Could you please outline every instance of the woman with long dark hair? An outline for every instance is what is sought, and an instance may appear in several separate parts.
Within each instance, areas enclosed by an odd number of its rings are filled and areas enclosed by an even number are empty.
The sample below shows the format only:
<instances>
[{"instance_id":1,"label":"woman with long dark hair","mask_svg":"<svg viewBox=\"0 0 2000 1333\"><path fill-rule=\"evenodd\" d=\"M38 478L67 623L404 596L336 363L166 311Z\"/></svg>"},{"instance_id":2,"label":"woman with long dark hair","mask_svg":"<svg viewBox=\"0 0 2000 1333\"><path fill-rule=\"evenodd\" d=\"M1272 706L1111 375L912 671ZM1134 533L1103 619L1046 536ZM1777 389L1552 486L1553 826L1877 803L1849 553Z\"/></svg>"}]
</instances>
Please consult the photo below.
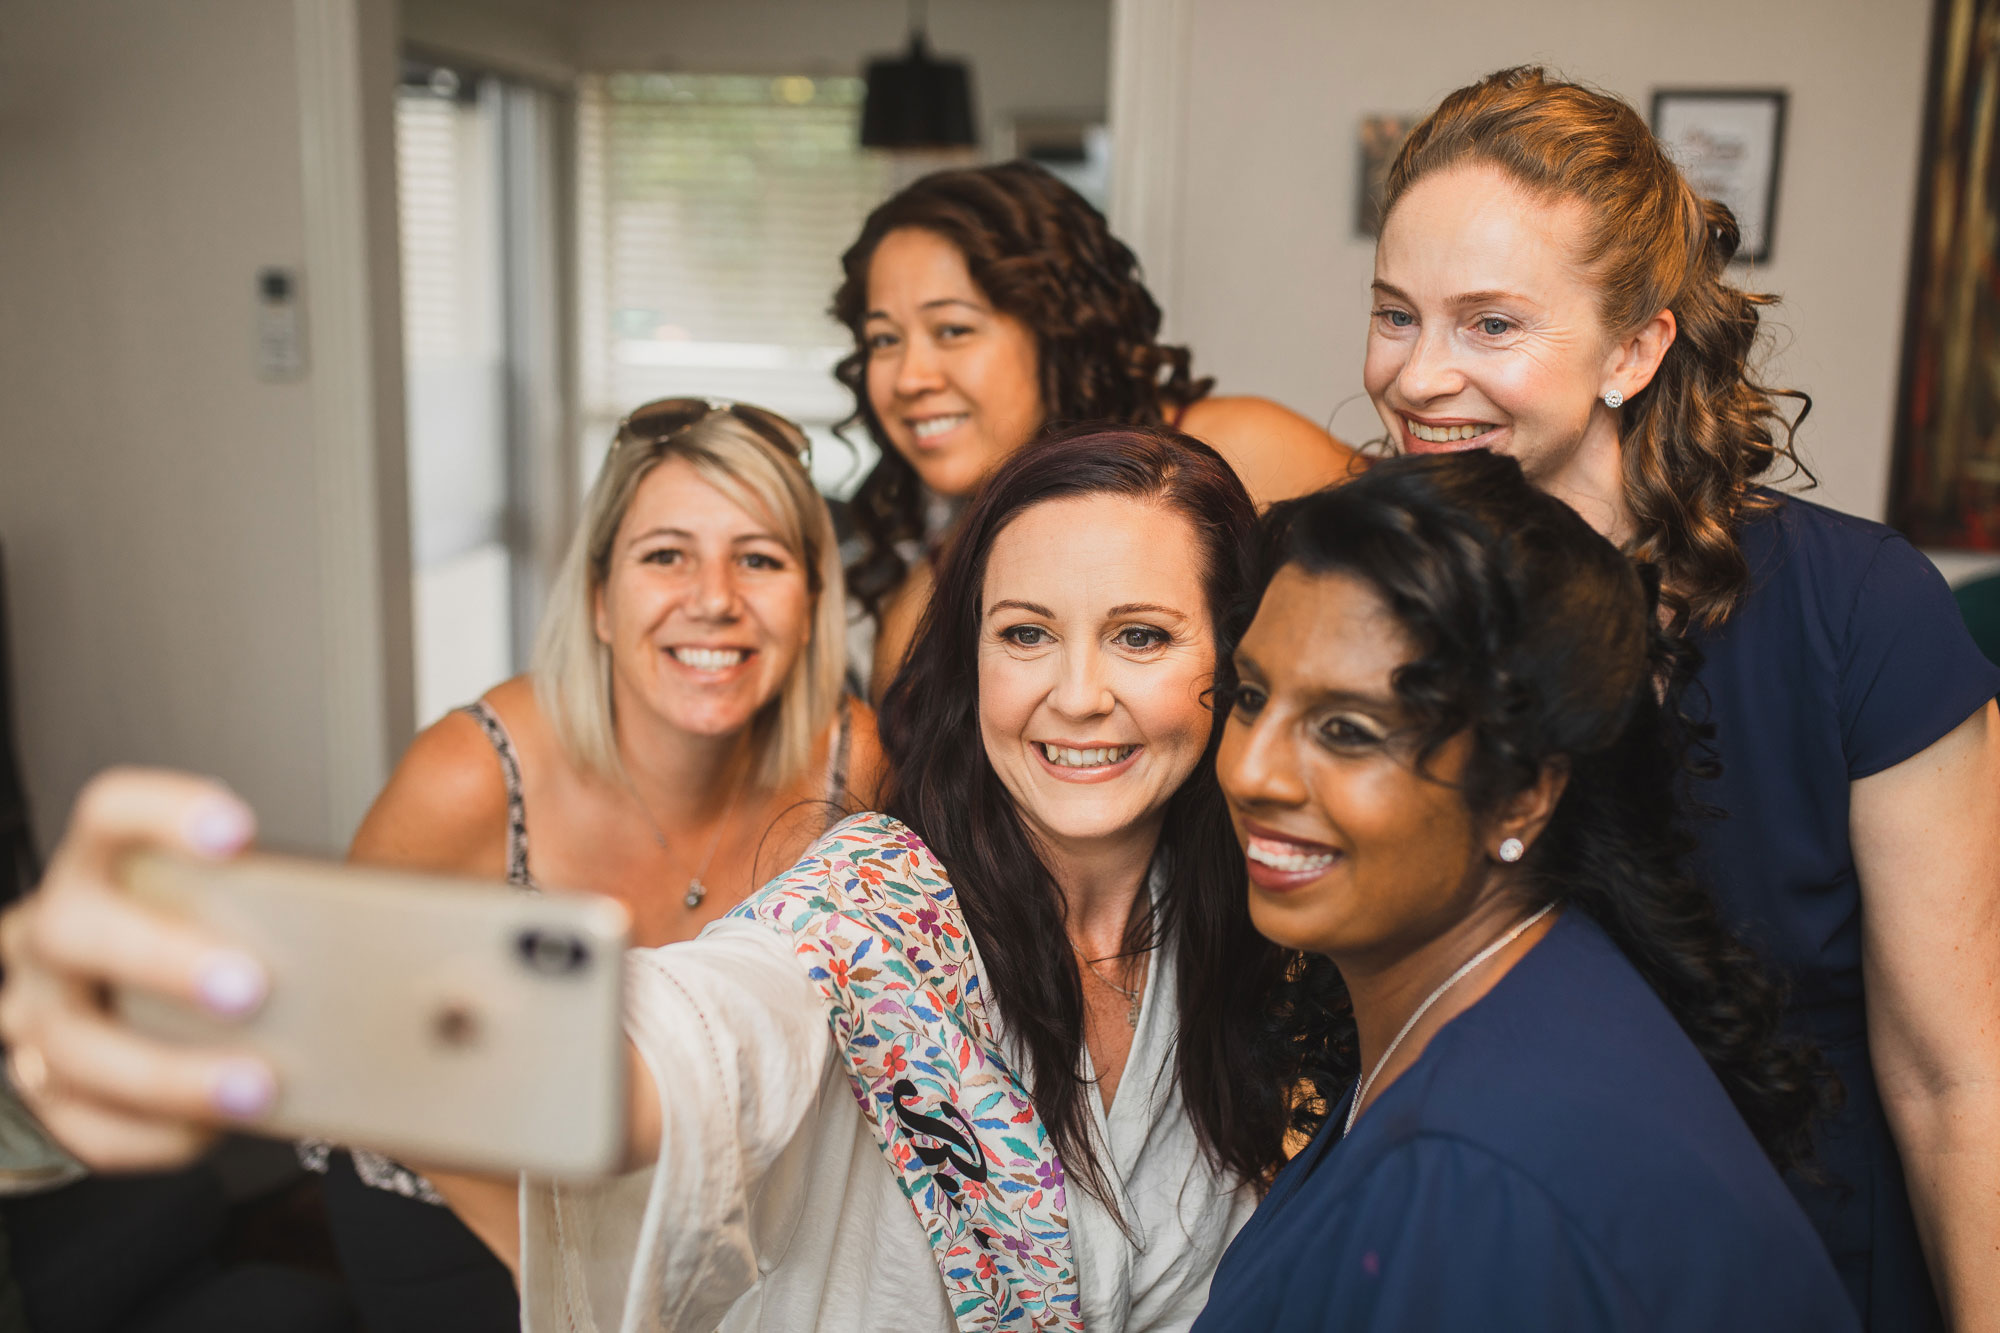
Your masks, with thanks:
<instances>
[{"instance_id":1,"label":"woman with long dark hair","mask_svg":"<svg viewBox=\"0 0 2000 1333\"><path fill-rule=\"evenodd\" d=\"M1189 349L1159 341L1161 312L1141 281L1137 259L1087 201L1048 171L1025 161L927 175L877 207L846 254L832 314L851 331L856 346L835 371L856 399L853 417L882 452L849 508L862 547L847 573L858 611L852 665L879 698L921 616L933 573L930 554L979 482L1050 423L1105 422L1175 427L1208 443L1224 456L1259 506L1340 480L1347 474L1352 452L1310 421L1264 398L1211 395L1212 380L1194 377Z\"/></svg>"},{"instance_id":2,"label":"woman with long dark hair","mask_svg":"<svg viewBox=\"0 0 2000 1333\"><path fill-rule=\"evenodd\" d=\"M1272 1018L1291 979L1284 951L1252 931L1243 907L1244 872L1213 775L1216 664L1231 645L1252 503L1223 459L1201 443L1162 429L1100 427L1054 436L1004 464L969 509L893 702L884 741L895 772L883 808L836 825L796 866L694 940L632 952L626 998L634 1077L628 1174L598 1185L523 1184L518 1211L436 1176L445 1199L488 1235L520 1221L523 1313L530 1329L1181 1329L1197 1315L1217 1258L1281 1163L1290 1104L1318 1060ZM110 846L149 842L203 855L229 854L248 835L248 812L210 786L172 775L120 774L92 788L47 884L0 929L0 1029L39 1074L27 1098L88 1159L131 1166L176 1160L197 1148L219 1112L204 1091L243 1071L217 1052L162 1048L121 1029L98 1006L102 983L147 985L200 1004L208 950L109 888ZM83 937L149 941L143 958L75 947ZM108 1035L138 1060L108 1065L91 1058ZM236 1123L254 1126L256 1111L224 1100Z\"/></svg>"},{"instance_id":3,"label":"woman with long dark hair","mask_svg":"<svg viewBox=\"0 0 2000 1333\"><path fill-rule=\"evenodd\" d=\"M1916 1333L2000 1309L2000 1095L2000 729L2000 671L1973 645L1942 576L1897 532L1770 488L1799 462L1782 392L1763 381L1756 363L1762 312L1776 298L1740 289L1729 272L1739 233L1727 208L1693 190L1638 111L1618 98L1521 67L1454 91L1412 133L1389 172L1363 381L1393 440L1408 452L1489 448L1515 457L1534 484L1567 501L1610 540L1661 569L1664 603L1704 656L1689 704L1711 732L1719 772L1697 796L1725 816L1703 825L1700 860L1730 924L1755 942L1792 983L1788 1022L1821 1044L1846 1085L1846 1102L1818 1138L1821 1178L1793 1180L1869 1328Z\"/></svg>"},{"instance_id":4,"label":"woman with long dark hair","mask_svg":"<svg viewBox=\"0 0 2000 1333\"><path fill-rule=\"evenodd\" d=\"M1721 923L1712 897L1684 865L1691 844L1676 791L1684 769L1657 695L1676 663L1635 567L1563 503L1534 489L1511 459L1478 453L1385 461L1356 483L1279 507L1266 523L1259 608L1233 659L1233 703L1216 766L1248 863L1251 919L1271 940L1333 961L1344 1000L1325 1034L1326 1075L1350 1088L1223 1259L1200 1330L1229 1330L1628 1330L1825 1333L1857 1326L1833 1267L1778 1172L1805 1164L1824 1083L1817 1055L1780 1034L1781 991Z\"/></svg>"}]
</instances>

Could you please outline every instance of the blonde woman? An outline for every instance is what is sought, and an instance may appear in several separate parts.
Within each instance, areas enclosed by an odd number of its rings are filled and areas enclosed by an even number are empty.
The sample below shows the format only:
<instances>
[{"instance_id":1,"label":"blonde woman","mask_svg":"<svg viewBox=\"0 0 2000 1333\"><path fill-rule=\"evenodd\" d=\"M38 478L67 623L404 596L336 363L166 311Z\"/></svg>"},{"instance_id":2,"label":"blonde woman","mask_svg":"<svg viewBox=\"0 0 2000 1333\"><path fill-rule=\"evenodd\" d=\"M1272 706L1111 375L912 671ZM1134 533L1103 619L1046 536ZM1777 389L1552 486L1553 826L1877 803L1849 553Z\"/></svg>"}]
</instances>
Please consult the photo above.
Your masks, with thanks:
<instances>
[{"instance_id":1,"label":"blonde woman","mask_svg":"<svg viewBox=\"0 0 2000 1333\"><path fill-rule=\"evenodd\" d=\"M615 896L631 910L635 943L647 947L690 938L797 857L837 817L870 804L881 765L871 714L842 695L844 608L842 576L831 520L804 467L805 437L789 420L747 404L669 398L638 408L620 425L555 583L528 674L502 683L418 736L362 824L349 853L354 861L499 878L526 889L582 889ZM307 1150L328 1167L327 1206L357 1302L372 1329L516 1329L515 1291L504 1266L449 1213L424 1179L368 1152L333 1153ZM488 1238L510 1250L512 1235Z\"/></svg>"}]
</instances>

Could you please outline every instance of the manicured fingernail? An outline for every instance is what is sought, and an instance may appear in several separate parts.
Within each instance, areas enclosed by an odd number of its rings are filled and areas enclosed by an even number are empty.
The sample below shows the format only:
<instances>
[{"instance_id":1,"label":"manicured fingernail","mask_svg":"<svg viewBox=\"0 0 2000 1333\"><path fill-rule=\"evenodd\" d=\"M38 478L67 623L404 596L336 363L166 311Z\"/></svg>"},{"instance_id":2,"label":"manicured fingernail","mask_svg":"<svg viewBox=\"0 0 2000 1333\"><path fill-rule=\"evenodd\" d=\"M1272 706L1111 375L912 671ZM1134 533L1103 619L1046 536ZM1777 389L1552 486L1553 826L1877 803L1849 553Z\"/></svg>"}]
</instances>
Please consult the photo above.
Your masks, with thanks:
<instances>
[{"instance_id":1,"label":"manicured fingernail","mask_svg":"<svg viewBox=\"0 0 2000 1333\"><path fill-rule=\"evenodd\" d=\"M268 991L268 981L263 967L248 955L232 950L220 950L203 959L197 978L197 990L204 1006L218 1015L232 1017L248 1013L261 1004Z\"/></svg>"},{"instance_id":2,"label":"manicured fingernail","mask_svg":"<svg viewBox=\"0 0 2000 1333\"><path fill-rule=\"evenodd\" d=\"M241 1118L255 1117L269 1109L275 1098L275 1082L268 1069L254 1060L237 1060L224 1065L216 1077L211 1093L214 1106L226 1115Z\"/></svg>"},{"instance_id":3,"label":"manicured fingernail","mask_svg":"<svg viewBox=\"0 0 2000 1333\"><path fill-rule=\"evenodd\" d=\"M218 795L203 801L186 824L186 839L195 850L210 856L225 856L238 850L249 841L254 830L254 822L247 808L232 798Z\"/></svg>"}]
</instances>

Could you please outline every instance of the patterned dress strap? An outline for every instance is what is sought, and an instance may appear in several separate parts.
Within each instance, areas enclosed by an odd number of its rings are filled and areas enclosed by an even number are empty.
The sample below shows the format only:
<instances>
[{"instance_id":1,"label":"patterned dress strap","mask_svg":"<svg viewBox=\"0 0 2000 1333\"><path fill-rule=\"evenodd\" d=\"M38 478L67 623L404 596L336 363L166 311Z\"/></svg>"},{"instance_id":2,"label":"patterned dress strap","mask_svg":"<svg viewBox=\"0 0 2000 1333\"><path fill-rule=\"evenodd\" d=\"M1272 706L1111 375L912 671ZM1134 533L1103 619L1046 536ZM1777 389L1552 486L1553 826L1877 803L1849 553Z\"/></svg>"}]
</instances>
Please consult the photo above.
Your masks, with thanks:
<instances>
[{"instance_id":1,"label":"patterned dress strap","mask_svg":"<svg viewBox=\"0 0 2000 1333\"><path fill-rule=\"evenodd\" d=\"M869 812L843 822L821 838L792 871L745 900L730 915L764 923L783 934L818 989L856 1101L932 1248L960 1333L1082 1333L1077 1276L1070 1239L1064 1167L1033 1104L1031 1090L1011 1066L990 1021L966 923L946 871L912 830L886 815Z\"/></svg>"},{"instance_id":2,"label":"patterned dress strap","mask_svg":"<svg viewBox=\"0 0 2000 1333\"><path fill-rule=\"evenodd\" d=\"M520 766L511 738L497 714L483 699L456 710L470 716L479 726L495 750L501 767L507 802L506 877L508 883L523 889L538 890L528 866L528 841Z\"/></svg>"}]
</instances>

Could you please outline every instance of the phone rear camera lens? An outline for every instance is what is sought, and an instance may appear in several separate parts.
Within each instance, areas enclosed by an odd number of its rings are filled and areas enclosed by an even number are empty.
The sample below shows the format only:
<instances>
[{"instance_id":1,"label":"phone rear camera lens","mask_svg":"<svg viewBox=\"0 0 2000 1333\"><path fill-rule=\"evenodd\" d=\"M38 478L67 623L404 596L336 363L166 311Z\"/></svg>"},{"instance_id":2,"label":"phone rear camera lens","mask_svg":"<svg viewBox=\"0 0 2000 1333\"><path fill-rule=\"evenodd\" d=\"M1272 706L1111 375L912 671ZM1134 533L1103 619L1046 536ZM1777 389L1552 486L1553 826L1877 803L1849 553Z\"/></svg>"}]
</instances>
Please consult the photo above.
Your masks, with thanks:
<instances>
[{"instance_id":1,"label":"phone rear camera lens","mask_svg":"<svg viewBox=\"0 0 2000 1333\"><path fill-rule=\"evenodd\" d=\"M588 968L591 950L584 941L570 934L531 929L522 932L516 939L516 948L523 962L533 970L550 975L570 975Z\"/></svg>"}]
</instances>

